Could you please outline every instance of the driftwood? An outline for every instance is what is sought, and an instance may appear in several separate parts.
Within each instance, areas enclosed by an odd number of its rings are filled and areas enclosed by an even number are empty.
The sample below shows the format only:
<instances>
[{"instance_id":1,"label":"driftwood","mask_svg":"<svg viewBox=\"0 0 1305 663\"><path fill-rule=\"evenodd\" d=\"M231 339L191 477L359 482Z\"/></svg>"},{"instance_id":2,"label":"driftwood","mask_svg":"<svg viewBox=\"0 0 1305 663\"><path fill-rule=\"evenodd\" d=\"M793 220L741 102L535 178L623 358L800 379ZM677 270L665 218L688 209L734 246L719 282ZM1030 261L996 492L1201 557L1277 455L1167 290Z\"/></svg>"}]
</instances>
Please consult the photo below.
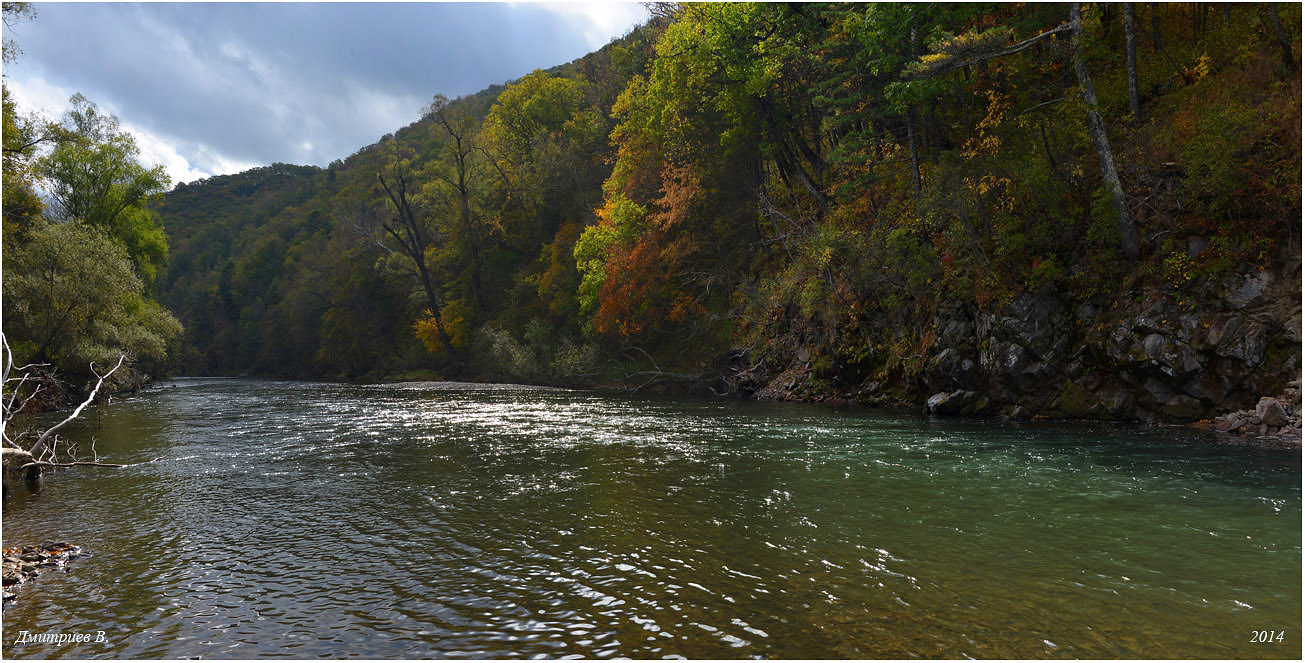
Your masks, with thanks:
<instances>
[{"instance_id":1,"label":"driftwood","mask_svg":"<svg viewBox=\"0 0 1305 663\"><path fill-rule=\"evenodd\" d=\"M14 418L22 412L44 386L29 372L44 365L28 365L14 369L12 351L1 333L0 340L6 355L0 380L9 392L0 402L3 407L3 419L0 423L0 437L3 441L3 467L5 479L15 476L35 479L44 468L63 468L82 466L119 468L142 464L122 464L101 462L91 440L91 460L79 460L74 450L78 445L66 445L64 452L68 460L60 461L58 431L81 415L86 408L96 401L106 380L128 362L128 355L121 354L113 368L102 374L90 367L97 380L95 386L81 403L63 420L42 432L31 445L25 448L17 441L23 439L23 434L10 435L10 425ZM27 395L22 395L23 387L31 380L35 385ZM10 377L15 370L22 372L22 376Z\"/></svg>"}]
</instances>

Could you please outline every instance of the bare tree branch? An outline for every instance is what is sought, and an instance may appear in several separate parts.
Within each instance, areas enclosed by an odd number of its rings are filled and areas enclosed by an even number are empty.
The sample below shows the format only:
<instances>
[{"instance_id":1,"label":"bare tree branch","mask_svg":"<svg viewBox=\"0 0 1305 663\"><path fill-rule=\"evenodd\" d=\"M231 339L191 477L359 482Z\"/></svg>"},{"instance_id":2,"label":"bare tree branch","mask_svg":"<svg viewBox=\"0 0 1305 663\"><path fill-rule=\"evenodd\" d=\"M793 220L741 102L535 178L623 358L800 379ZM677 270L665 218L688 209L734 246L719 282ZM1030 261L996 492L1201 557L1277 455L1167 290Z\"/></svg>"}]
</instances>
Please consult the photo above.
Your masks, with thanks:
<instances>
[{"instance_id":1,"label":"bare tree branch","mask_svg":"<svg viewBox=\"0 0 1305 663\"><path fill-rule=\"evenodd\" d=\"M19 470L35 467L41 467L64 468L78 466L110 467L119 468L132 467L152 463L162 459L164 457L157 457L153 459L139 463L125 464L105 463L90 461L77 461L65 463L61 463L45 461L36 461L24 464L18 467Z\"/></svg>"},{"instance_id":2,"label":"bare tree branch","mask_svg":"<svg viewBox=\"0 0 1305 663\"><path fill-rule=\"evenodd\" d=\"M58 430L78 417L84 409L94 401L105 380L115 372L123 365L127 358L127 354L122 354L114 368L102 375L96 373L98 380L95 387L81 404L66 418L58 424L44 432L29 451L35 456L43 451L47 440Z\"/></svg>"}]
</instances>

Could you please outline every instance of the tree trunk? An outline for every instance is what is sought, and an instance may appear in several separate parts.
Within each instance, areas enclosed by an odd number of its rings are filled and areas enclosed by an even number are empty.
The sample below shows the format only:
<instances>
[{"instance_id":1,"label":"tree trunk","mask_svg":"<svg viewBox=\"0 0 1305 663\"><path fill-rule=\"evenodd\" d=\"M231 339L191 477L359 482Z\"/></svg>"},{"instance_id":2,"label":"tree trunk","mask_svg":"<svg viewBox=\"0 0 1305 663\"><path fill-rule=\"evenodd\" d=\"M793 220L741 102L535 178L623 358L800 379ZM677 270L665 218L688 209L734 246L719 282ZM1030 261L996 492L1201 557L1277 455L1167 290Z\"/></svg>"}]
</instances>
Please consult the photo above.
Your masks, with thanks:
<instances>
[{"instance_id":1,"label":"tree trunk","mask_svg":"<svg viewBox=\"0 0 1305 663\"><path fill-rule=\"evenodd\" d=\"M1137 63L1136 56L1135 25L1134 18L1133 3L1124 3L1123 10L1125 33L1129 108L1135 125L1140 123L1140 104L1138 94Z\"/></svg>"},{"instance_id":2,"label":"tree trunk","mask_svg":"<svg viewBox=\"0 0 1305 663\"><path fill-rule=\"evenodd\" d=\"M429 310L435 323L437 333L446 350L452 351L451 340L443 323L441 310L431 277L425 264L424 255L418 259L417 266Z\"/></svg>"},{"instance_id":3,"label":"tree trunk","mask_svg":"<svg viewBox=\"0 0 1305 663\"><path fill-rule=\"evenodd\" d=\"M908 107L906 118L912 181L913 192L917 202L921 193L921 179L919 155L918 140L913 118L913 107Z\"/></svg>"},{"instance_id":4,"label":"tree trunk","mask_svg":"<svg viewBox=\"0 0 1305 663\"><path fill-rule=\"evenodd\" d=\"M1150 3L1151 11L1151 30L1152 46L1153 50L1158 52L1162 49L1161 32L1160 9L1161 3Z\"/></svg>"},{"instance_id":5,"label":"tree trunk","mask_svg":"<svg viewBox=\"0 0 1305 663\"><path fill-rule=\"evenodd\" d=\"M1288 74L1294 73L1297 69L1290 40L1281 24L1276 3L1269 3L1264 9L1263 15L1267 15L1268 19L1267 27L1271 29L1279 45L1282 63Z\"/></svg>"},{"instance_id":6,"label":"tree trunk","mask_svg":"<svg viewBox=\"0 0 1305 663\"><path fill-rule=\"evenodd\" d=\"M420 220L409 199L406 174L402 171L396 174L395 186L393 190L382 173L378 172L378 180L394 207L397 225L383 224L384 231L398 242L404 254L414 261L414 266L421 285L440 340L448 350L452 350L451 341L443 324L439 300L434 283L425 262L427 243Z\"/></svg>"},{"instance_id":7,"label":"tree trunk","mask_svg":"<svg viewBox=\"0 0 1305 663\"><path fill-rule=\"evenodd\" d=\"M1110 191L1117 216L1117 229L1121 249L1129 263L1136 263L1139 253L1138 241L1135 228L1129 213L1126 198L1117 172L1093 85L1082 57L1081 48L1082 25L1081 16L1081 3L1070 4L1070 16L1072 41L1071 54L1073 67L1088 113L1087 122L1102 173L1104 182Z\"/></svg>"}]
</instances>

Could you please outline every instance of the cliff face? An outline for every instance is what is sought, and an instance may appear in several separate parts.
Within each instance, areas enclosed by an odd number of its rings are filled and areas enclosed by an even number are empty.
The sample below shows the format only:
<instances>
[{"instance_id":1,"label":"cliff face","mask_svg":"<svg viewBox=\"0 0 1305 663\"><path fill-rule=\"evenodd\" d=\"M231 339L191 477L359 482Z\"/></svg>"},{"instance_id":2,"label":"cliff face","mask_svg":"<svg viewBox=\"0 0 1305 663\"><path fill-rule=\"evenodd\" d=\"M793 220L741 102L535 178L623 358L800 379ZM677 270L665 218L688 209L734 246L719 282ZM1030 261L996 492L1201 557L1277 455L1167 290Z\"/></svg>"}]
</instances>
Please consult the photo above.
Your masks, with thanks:
<instances>
[{"instance_id":1,"label":"cliff face","mask_svg":"<svg viewBox=\"0 0 1305 663\"><path fill-rule=\"evenodd\" d=\"M939 306L924 337L932 337L920 371L835 394L821 394L803 388L811 373L809 353L798 351L786 370L774 377L749 375L759 398L819 399L830 396L865 402L898 402L919 405L941 415L1036 417L1189 423L1234 410L1254 407L1261 396L1281 393L1301 372L1301 271L1298 263L1281 273L1257 272L1230 278L1208 288L1219 291L1198 305L1174 292L1142 291L1106 306L1076 300L1059 293L1025 293L1007 305L985 311L952 301Z\"/></svg>"}]
</instances>

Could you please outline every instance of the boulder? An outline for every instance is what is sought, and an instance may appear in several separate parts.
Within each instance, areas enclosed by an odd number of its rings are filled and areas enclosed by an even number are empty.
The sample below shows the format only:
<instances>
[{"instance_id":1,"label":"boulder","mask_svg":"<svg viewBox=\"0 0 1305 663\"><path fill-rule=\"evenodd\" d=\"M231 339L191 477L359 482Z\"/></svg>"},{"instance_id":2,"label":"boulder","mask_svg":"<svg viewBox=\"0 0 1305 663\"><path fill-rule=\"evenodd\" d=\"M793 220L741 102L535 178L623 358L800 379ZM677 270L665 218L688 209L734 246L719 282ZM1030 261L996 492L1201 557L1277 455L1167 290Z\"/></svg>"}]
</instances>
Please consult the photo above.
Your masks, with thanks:
<instances>
[{"instance_id":1,"label":"boulder","mask_svg":"<svg viewBox=\"0 0 1305 663\"><path fill-rule=\"evenodd\" d=\"M930 413L935 414L951 416L975 414L986 407L988 403L987 398L980 398L977 392L959 389L951 392L939 392L930 397L927 402L927 406Z\"/></svg>"},{"instance_id":2,"label":"boulder","mask_svg":"<svg viewBox=\"0 0 1305 663\"><path fill-rule=\"evenodd\" d=\"M1278 399L1270 397L1265 397L1260 399L1255 411L1257 416L1264 425L1275 427L1282 426L1287 423L1288 419L1287 413Z\"/></svg>"},{"instance_id":3,"label":"boulder","mask_svg":"<svg viewBox=\"0 0 1305 663\"><path fill-rule=\"evenodd\" d=\"M1164 403L1160 411L1166 417L1172 420L1185 421L1195 421L1205 414L1205 409L1199 400L1185 394L1176 394Z\"/></svg>"}]
</instances>

